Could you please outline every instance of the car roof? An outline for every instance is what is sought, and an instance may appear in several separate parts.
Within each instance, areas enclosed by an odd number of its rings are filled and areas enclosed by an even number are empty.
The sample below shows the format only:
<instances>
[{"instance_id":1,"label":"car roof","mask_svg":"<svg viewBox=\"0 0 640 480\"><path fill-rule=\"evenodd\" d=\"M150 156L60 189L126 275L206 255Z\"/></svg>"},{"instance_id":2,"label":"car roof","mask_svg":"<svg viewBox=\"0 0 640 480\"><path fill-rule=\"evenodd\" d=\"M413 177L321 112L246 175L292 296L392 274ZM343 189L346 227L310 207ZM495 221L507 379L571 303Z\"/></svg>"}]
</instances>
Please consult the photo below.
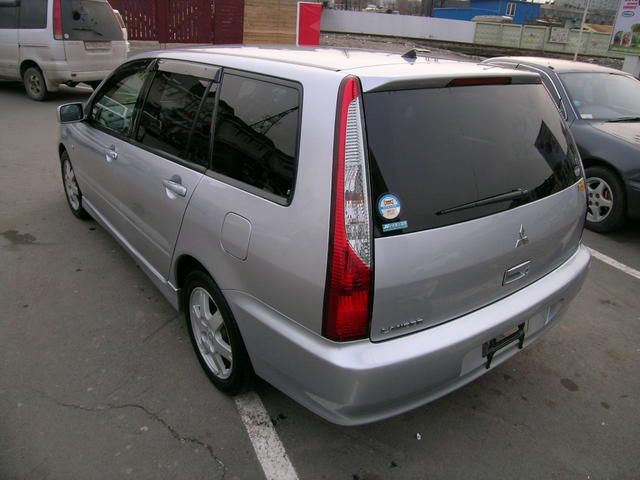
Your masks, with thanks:
<instances>
[{"instance_id":1,"label":"car roof","mask_svg":"<svg viewBox=\"0 0 640 480\"><path fill-rule=\"evenodd\" d=\"M625 74L619 70L594 64L569 60L552 58L527 56L506 56L491 58L484 61L488 63L496 61L506 61L515 63L541 67L551 69L559 73L580 72L608 73Z\"/></svg>"},{"instance_id":2,"label":"car roof","mask_svg":"<svg viewBox=\"0 0 640 480\"><path fill-rule=\"evenodd\" d=\"M348 48L322 47L265 46L229 45L231 46L208 46L190 47L150 52L146 52L145 56L154 56L161 57L170 54L188 53L206 57L214 57L220 55L275 62L286 63L335 71L340 71L366 67L385 65L402 64L408 62L400 54L386 51L368 50ZM452 60L442 60L443 62L460 63Z\"/></svg>"},{"instance_id":3,"label":"car roof","mask_svg":"<svg viewBox=\"0 0 640 480\"><path fill-rule=\"evenodd\" d=\"M486 77L507 76L520 79L517 83L528 83L538 78L538 74L510 69L504 69L490 65L425 56L419 52L416 58L405 58L401 54L392 52L328 47L254 46L202 46L146 52L134 56L130 60L145 58L163 58L206 63L293 79L300 78L300 74L308 73L314 70L332 74L339 72L342 76L350 74L357 75L365 92L382 89L385 85L406 88L410 85L419 88L418 84L425 79L430 79L429 87L445 86L451 79L465 77Z\"/></svg>"}]
</instances>

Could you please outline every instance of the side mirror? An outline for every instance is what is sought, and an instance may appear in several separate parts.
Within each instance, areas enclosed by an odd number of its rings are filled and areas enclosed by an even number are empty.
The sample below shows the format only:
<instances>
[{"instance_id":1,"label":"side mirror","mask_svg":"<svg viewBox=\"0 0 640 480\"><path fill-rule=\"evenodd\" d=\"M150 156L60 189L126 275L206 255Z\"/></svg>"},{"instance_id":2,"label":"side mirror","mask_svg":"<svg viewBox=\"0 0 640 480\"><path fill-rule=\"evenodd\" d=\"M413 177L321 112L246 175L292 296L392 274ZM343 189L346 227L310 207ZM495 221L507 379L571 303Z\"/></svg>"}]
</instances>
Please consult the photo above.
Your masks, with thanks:
<instances>
[{"instance_id":1,"label":"side mirror","mask_svg":"<svg viewBox=\"0 0 640 480\"><path fill-rule=\"evenodd\" d=\"M57 115L59 123L63 124L76 122L84 120L83 103L70 103L59 106L57 110Z\"/></svg>"}]
</instances>

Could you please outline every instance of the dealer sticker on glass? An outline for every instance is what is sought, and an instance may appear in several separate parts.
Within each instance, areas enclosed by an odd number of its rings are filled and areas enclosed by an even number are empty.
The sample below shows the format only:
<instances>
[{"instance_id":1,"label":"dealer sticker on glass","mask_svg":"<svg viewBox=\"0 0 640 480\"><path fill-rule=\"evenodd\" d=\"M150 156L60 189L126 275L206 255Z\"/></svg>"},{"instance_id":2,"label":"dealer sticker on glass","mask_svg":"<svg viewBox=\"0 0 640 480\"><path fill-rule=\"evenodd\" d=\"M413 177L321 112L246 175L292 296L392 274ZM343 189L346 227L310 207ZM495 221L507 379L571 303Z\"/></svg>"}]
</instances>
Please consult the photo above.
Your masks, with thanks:
<instances>
[{"instance_id":1,"label":"dealer sticker on glass","mask_svg":"<svg viewBox=\"0 0 640 480\"><path fill-rule=\"evenodd\" d=\"M408 228L408 224L407 221L397 221L399 222L395 222L382 225L382 232L386 232Z\"/></svg>"},{"instance_id":2,"label":"dealer sticker on glass","mask_svg":"<svg viewBox=\"0 0 640 480\"><path fill-rule=\"evenodd\" d=\"M400 201L398 197L392 194L383 194L379 199L377 203L378 212L380 216L387 220L393 220L399 217L401 210L401 205Z\"/></svg>"}]
</instances>

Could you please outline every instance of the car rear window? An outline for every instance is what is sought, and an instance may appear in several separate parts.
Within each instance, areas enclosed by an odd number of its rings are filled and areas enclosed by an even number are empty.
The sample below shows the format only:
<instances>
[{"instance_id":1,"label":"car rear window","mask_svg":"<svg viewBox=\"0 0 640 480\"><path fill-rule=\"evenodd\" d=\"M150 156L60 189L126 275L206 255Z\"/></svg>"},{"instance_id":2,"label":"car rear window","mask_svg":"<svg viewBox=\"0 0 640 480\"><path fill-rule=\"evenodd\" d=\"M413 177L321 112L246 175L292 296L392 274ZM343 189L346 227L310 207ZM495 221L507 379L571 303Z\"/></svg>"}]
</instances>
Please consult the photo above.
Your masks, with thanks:
<instances>
[{"instance_id":1,"label":"car rear window","mask_svg":"<svg viewBox=\"0 0 640 480\"><path fill-rule=\"evenodd\" d=\"M566 126L544 87L539 84L491 85L378 92L364 94L364 103L368 142L375 236L414 232L454 224L497 213L546 197L575 183L582 176L577 151Z\"/></svg>"},{"instance_id":2,"label":"car rear window","mask_svg":"<svg viewBox=\"0 0 640 480\"><path fill-rule=\"evenodd\" d=\"M95 41L112 41L123 40L123 34L111 7L105 0L67 0L62 2L62 15L64 40Z\"/></svg>"}]
</instances>

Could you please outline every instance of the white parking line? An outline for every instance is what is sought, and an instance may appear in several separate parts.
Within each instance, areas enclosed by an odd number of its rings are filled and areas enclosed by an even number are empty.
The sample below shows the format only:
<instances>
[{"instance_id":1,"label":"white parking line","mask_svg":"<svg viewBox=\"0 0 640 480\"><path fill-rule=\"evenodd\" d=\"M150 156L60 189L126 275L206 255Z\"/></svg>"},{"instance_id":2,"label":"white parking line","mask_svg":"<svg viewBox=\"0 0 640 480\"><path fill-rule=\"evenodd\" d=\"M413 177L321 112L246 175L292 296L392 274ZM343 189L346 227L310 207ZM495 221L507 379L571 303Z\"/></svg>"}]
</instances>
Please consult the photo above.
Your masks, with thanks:
<instances>
[{"instance_id":1,"label":"white parking line","mask_svg":"<svg viewBox=\"0 0 640 480\"><path fill-rule=\"evenodd\" d=\"M249 392L235 397L235 402L252 444L267 480L298 480L298 476L283 446L267 412L259 396L254 392Z\"/></svg>"},{"instance_id":2,"label":"white parking line","mask_svg":"<svg viewBox=\"0 0 640 480\"><path fill-rule=\"evenodd\" d=\"M606 255L591 248L587 247L592 255L592 256L605 263L635 278L640 280L640 271L626 265Z\"/></svg>"}]
</instances>

